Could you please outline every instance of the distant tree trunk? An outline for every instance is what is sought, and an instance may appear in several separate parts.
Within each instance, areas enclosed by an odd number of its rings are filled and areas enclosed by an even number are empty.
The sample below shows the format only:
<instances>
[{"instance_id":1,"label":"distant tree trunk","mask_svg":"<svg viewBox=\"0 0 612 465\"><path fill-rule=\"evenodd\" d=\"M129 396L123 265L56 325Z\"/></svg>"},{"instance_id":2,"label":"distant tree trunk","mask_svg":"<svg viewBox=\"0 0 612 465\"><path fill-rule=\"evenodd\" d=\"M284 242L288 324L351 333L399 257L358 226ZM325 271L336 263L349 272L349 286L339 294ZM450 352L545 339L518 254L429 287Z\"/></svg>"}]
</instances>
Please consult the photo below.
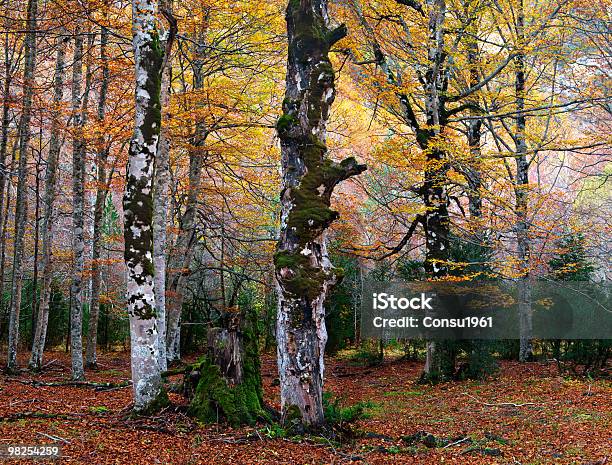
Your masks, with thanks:
<instances>
[{"instance_id":1,"label":"distant tree trunk","mask_svg":"<svg viewBox=\"0 0 612 465\"><path fill-rule=\"evenodd\" d=\"M339 274L329 261L326 245L325 232L339 214L329 208L333 191L340 182L366 170L353 157L337 163L327 158L326 129L330 108L335 98L334 73L328 54L331 47L347 34L345 25L330 30L327 0L290 0L286 12L288 40L288 57L285 98L283 102L283 114L278 121L277 128L282 150L281 231L274 259L278 293L277 334L278 365L280 378L282 422L289 425L295 419L305 427L318 427L324 423L322 396L324 372L324 350L327 339L324 302L331 288L339 279Z\"/></svg>"},{"instance_id":2,"label":"distant tree trunk","mask_svg":"<svg viewBox=\"0 0 612 465\"><path fill-rule=\"evenodd\" d=\"M5 196L5 205L3 215L3 221L0 225L0 230L1 234L0 241L0 270L4 270L6 263L6 248L8 240L8 234L9 212L11 204L12 183L10 181L6 183ZM8 327L8 316L10 312L10 300L8 307L1 306L3 310L1 323L3 325L0 329L0 337L3 337ZM14 143L11 152L11 160L9 166L9 172L13 172L17 161L16 159L18 143ZM4 296L4 286L2 286L2 291Z\"/></svg>"},{"instance_id":3,"label":"distant tree trunk","mask_svg":"<svg viewBox=\"0 0 612 465\"><path fill-rule=\"evenodd\" d=\"M518 283L518 305L520 328L520 343L519 360L523 362L531 360L533 356L532 347L532 319L531 296L530 267L530 248L528 210L529 194L529 164L527 156L525 104L525 59L523 48L525 44L524 27L524 9L523 0L519 0L519 8L517 18L517 40L520 51L515 59L516 132L514 136L516 155L516 171L515 190L517 222L516 226L518 259L521 267Z\"/></svg>"},{"instance_id":4,"label":"distant tree trunk","mask_svg":"<svg viewBox=\"0 0 612 465\"><path fill-rule=\"evenodd\" d=\"M45 184L45 192L43 204L42 242L41 261L42 283L38 310L37 322L29 365L31 369L37 370L41 369L48 324L50 295L53 276L52 250L54 215L54 204L57 188L57 176L58 162L61 145L60 131L61 105L63 94L66 38L60 34L57 39L57 54L55 71L54 86L53 108Z\"/></svg>"},{"instance_id":5,"label":"distant tree trunk","mask_svg":"<svg viewBox=\"0 0 612 465\"><path fill-rule=\"evenodd\" d=\"M180 220L178 236L170 260L170 271L168 275L168 293L171 298L167 303L167 356L168 362L174 362L180 360L180 331L181 313L184 300L186 283L189 276L189 270L195 249L197 238L197 231L196 224L201 176L205 155L204 150L208 131L205 120L198 116L189 151L189 183L185 211ZM202 73L205 35L201 33L196 51L196 57L193 62L193 89L202 89L204 84Z\"/></svg>"},{"instance_id":6,"label":"distant tree trunk","mask_svg":"<svg viewBox=\"0 0 612 465\"><path fill-rule=\"evenodd\" d=\"M131 340L131 364L134 393L134 408L136 412L148 413L158 409L168 401L163 388L159 363L159 347L155 300L153 254L153 235L152 226L153 204L152 194L154 165L162 119L160 97L163 56L155 19L157 4L156 0L132 0L133 20L133 45L135 61L135 127L130 147L126 179L126 188L123 201L124 215L125 261L127 268L127 295Z\"/></svg>"},{"instance_id":7,"label":"distant tree trunk","mask_svg":"<svg viewBox=\"0 0 612 465\"><path fill-rule=\"evenodd\" d=\"M83 43L82 22L76 24L73 63L72 86L72 109L73 135L72 146L73 164L72 179L73 201L73 258L72 281L71 287L72 299L70 323L70 342L72 366L72 379L79 380L84 378L82 335L83 289L84 257L85 244L84 239L84 211L85 153L83 128L84 116L82 109Z\"/></svg>"},{"instance_id":8,"label":"distant tree trunk","mask_svg":"<svg viewBox=\"0 0 612 465\"><path fill-rule=\"evenodd\" d=\"M92 269L90 310L86 351L86 367L91 368L97 368L97 334L100 305L101 272L100 267L102 236L102 223L105 205L108 191L106 165L108 158L108 150L104 136L99 139L99 146L97 154L97 185L93 223L92 260ZM104 123L106 102L110 73L108 63L107 48L109 32L107 27L102 26L101 30L100 53L102 76L99 93L97 116L99 122Z\"/></svg>"},{"instance_id":9,"label":"distant tree trunk","mask_svg":"<svg viewBox=\"0 0 612 465\"><path fill-rule=\"evenodd\" d=\"M27 179L28 175L27 160L30 141L30 124L35 78L34 74L36 62L36 39L38 0L28 0L27 15L27 30L25 39L24 52L25 61L24 70L23 108L19 124L19 158L15 221L15 232L13 262L13 271L11 283L11 297L9 323L9 337L7 355L7 371L14 371L17 367L17 354L19 335L19 324L23 278L24 237L27 220Z\"/></svg>"},{"instance_id":10,"label":"distant tree trunk","mask_svg":"<svg viewBox=\"0 0 612 465\"><path fill-rule=\"evenodd\" d=\"M170 147L169 124L171 116L169 110L172 75L172 62L170 58L171 48L176 26L172 22L165 41L165 59L162 71L161 88L162 123L158 148L155 161L155 174L153 206L153 239L154 245L155 291L159 349L159 364L162 371L167 371L166 326L166 267L167 245L167 228L170 193L170 176L169 163ZM162 0L159 7L168 15L172 15L172 0Z\"/></svg>"},{"instance_id":11,"label":"distant tree trunk","mask_svg":"<svg viewBox=\"0 0 612 465\"><path fill-rule=\"evenodd\" d=\"M3 92L1 140L0 138L0 328L4 325L4 280L5 250L6 243L5 230L5 202L8 207L8 195L5 195L5 190L10 183L6 182L8 178L8 169L6 165L10 116L10 107L11 99L10 94L12 78L11 65L12 67L12 60L10 54L9 36L10 22L8 17L5 22L5 26L7 30L4 43L4 50L5 54L4 63L5 70ZM2 335L2 330L0 329L0 338Z\"/></svg>"},{"instance_id":12,"label":"distant tree trunk","mask_svg":"<svg viewBox=\"0 0 612 465\"><path fill-rule=\"evenodd\" d=\"M43 146L42 127L39 134L39 145L38 156L36 161L35 176L35 200L34 223L34 244L33 259L32 292L30 299L31 325L31 343L33 343L37 317L38 299L39 256L40 236L40 186L42 155Z\"/></svg>"},{"instance_id":13,"label":"distant tree trunk","mask_svg":"<svg viewBox=\"0 0 612 465\"><path fill-rule=\"evenodd\" d=\"M64 38L60 37L58 41L58 48L55 74L54 97L54 107L52 120L50 146L48 155L45 185L45 194L43 206L42 243L41 263L42 281L41 292L37 310L38 312L29 365L31 369L37 370L41 368L48 324L49 304L53 276L52 257L53 224L54 218L53 202L56 194L58 158L61 144L59 134L59 120L61 113L60 107L63 93L63 74L65 49Z\"/></svg>"}]
</instances>

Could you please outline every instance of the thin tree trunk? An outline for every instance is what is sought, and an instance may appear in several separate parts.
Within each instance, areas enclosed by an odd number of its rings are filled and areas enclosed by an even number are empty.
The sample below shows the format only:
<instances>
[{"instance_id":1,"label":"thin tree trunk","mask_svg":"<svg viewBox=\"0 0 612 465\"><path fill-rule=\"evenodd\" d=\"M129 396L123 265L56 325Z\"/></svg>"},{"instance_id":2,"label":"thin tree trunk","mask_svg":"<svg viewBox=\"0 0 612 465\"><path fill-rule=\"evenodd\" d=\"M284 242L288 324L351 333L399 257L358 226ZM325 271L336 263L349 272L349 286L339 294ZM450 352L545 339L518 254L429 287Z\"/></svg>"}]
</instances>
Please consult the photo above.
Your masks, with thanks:
<instances>
[{"instance_id":1,"label":"thin tree trunk","mask_svg":"<svg viewBox=\"0 0 612 465\"><path fill-rule=\"evenodd\" d=\"M327 339L324 304L331 287L337 282L338 277L329 259L326 245L325 232L339 214L329 208L335 185L367 169L352 157L337 164L327 157L326 130L330 109L335 97L335 75L328 54L331 47L347 34L346 26L330 29L327 0L290 0L287 9L288 57L285 98L283 102L283 114L277 124L282 153L281 230L274 261L278 292L277 335L278 366L280 377L282 420L286 425L297 419L305 427L317 427L324 423L322 400L324 369L324 350Z\"/></svg>"},{"instance_id":2,"label":"thin tree trunk","mask_svg":"<svg viewBox=\"0 0 612 465\"><path fill-rule=\"evenodd\" d=\"M204 157L201 151L207 135L204 122L197 125L196 134L193 139L193 146L190 150L189 184L186 209L181 219L178 237L172 255L172 264L168 279L168 293L172 298L167 303L167 358L169 363L180 361L180 332L181 312L184 300L187 280L189 276L189 270L195 249L195 245L197 237L196 219L201 175Z\"/></svg>"},{"instance_id":3,"label":"thin tree trunk","mask_svg":"<svg viewBox=\"0 0 612 465\"><path fill-rule=\"evenodd\" d=\"M159 364L162 371L167 371L166 326L166 266L167 244L167 229L170 189L170 172L169 168L170 140L168 127L170 120L169 106L171 90L172 72L172 63L170 56L175 25L171 23L166 40L166 55L162 71L161 88L162 124L159 143L155 161L155 174L153 206L153 230L154 256L153 260L155 271L155 291L159 349ZM160 7L168 17L172 15L172 0L161 0Z\"/></svg>"},{"instance_id":4,"label":"thin tree trunk","mask_svg":"<svg viewBox=\"0 0 612 465\"><path fill-rule=\"evenodd\" d=\"M4 61L5 71L3 93L2 118L2 123L0 145L0 258L0 319L4 317L4 263L6 241L5 232L5 200L8 204L8 195L5 195L5 190L7 186L8 170L6 164L10 118L10 105L11 101L10 94L12 75L11 69L12 61L9 51L9 31L10 21L8 16L4 24L8 31L5 36L4 47L5 57ZM3 320L0 320L0 327L4 326ZM0 329L0 337L3 335Z\"/></svg>"},{"instance_id":5,"label":"thin tree trunk","mask_svg":"<svg viewBox=\"0 0 612 465\"><path fill-rule=\"evenodd\" d=\"M71 343L72 379L79 380L84 378L82 334L84 252L85 247L84 236L84 214L85 150L83 129L85 114L83 110L82 92L83 56L83 45L82 22L76 24L73 63L72 86L72 117L74 134L72 144L73 166L72 182L73 198L73 254L72 299L70 325Z\"/></svg>"},{"instance_id":6,"label":"thin tree trunk","mask_svg":"<svg viewBox=\"0 0 612 465\"><path fill-rule=\"evenodd\" d=\"M25 58L24 77L23 108L19 125L19 158L15 221L15 232L13 262L13 271L11 283L11 300L10 307L7 370L14 371L17 367L17 355L19 335L19 322L21 302L21 293L23 281L23 268L24 240L27 217L27 179L28 175L27 160L30 141L30 123L35 79L34 75L36 62L36 36L38 4L37 0L28 0L27 29L24 54Z\"/></svg>"},{"instance_id":7,"label":"thin tree trunk","mask_svg":"<svg viewBox=\"0 0 612 465\"><path fill-rule=\"evenodd\" d=\"M97 155L97 187L93 223L92 260L92 269L90 310L86 351L86 366L93 369L97 368L97 332L99 319L101 275L100 265L102 236L102 221L108 192L106 166L109 151L103 135L100 139ZM100 86L97 115L98 121L103 124L105 117L105 109L110 73L108 64L107 49L109 30L103 25L101 29L100 56L102 71L102 78Z\"/></svg>"},{"instance_id":8,"label":"thin tree trunk","mask_svg":"<svg viewBox=\"0 0 612 465\"><path fill-rule=\"evenodd\" d=\"M0 225L0 229L2 233L0 240L1 249L0 252L0 269L4 270L6 263L6 249L8 237L7 231L9 219L9 212L11 204L12 183L10 181L6 183L5 198L6 198L2 224ZM5 336L5 331L8 327L8 316L10 312L10 301L7 307L3 306L2 323L2 327L0 330L0 337ZM13 172L15 168L17 160L16 157L17 153L18 143L14 143L11 152L11 161L9 167L9 172ZM2 291L4 296L4 286L2 286Z\"/></svg>"},{"instance_id":9,"label":"thin tree trunk","mask_svg":"<svg viewBox=\"0 0 612 465\"><path fill-rule=\"evenodd\" d=\"M519 360L523 362L531 360L533 356L532 347L532 317L530 271L530 248L528 214L529 190L529 164L527 157L525 104L525 59L523 48L525 44L524 29L524 9L523 0L519 0L519 9L517 17L517 39L520 52L515 59L515 80L516 118L516 133L514 138L516 151L516 174L515 189L517 222L516 226L518 259L521 267L518 283L518 305L520 328L520 343Z\"/></svg>"},{"instance_id":10,"label":"thin tree trunk","mask_svg":"<svg viewBox=\"0 0 612 465\"><path fill-rule=\"evenodd\" d=\"M39 263L40 229L40 176L42 157L42 143L43 139L42 134L42 125L39 136L39 148L35 171L35 195L34 228L33 274L32 281L32 294L30 300L31 322L31 342L33 345L36 324L37 326L38 292Z\"/></svg>"},{"instance_id":11,"label":"thin tree trunk","mask_svg":"<svg viewBox=\"0 0 612 465\"><path fill-rule=\"evenodd\" d=\"M180 331L181 313L185 295L185 289L194 252L197 235L196 221L198 208L198 199L200 188L201 174L205 157L204 147L208 133L206 122L200 118L195 125L195 130L189 152L189 182L185 212L180 220L179 231L175 246L172 251L170 271L168 278L168 294L172 297L167 303L167 330L166 341L167 359L169 363L180 360ZM199 44L196 51L196 58L193 63L193 87L197 90L203 88L204 82L202 72L204 48L204 34L199 35Z\"/></svg>"},{"instance_id":12,"label":"thin tree trunk","mask_svg":"<svg viewBox=\"0 0 612 465\"><path fill-rule=\"evenodd\" d=\"M155 17L158 3L154 0L133 0L133 41L136 83L135 96L135 127L130 147L126 179L126 188L123 201L124 213L125 259L127 270L127 295L131 340L131 363L135 411L146 413L156 410L167 402L167 397L163 388L159 363L159 347L155 300L153 253L153 233L152 229L153 201L152 197L154 165L162 119L160 98L163 61L163 52L160 46Z\"/></svg>"},{"instance_id":13,"label":"thin tree trunk","mask_svg":"<svg viewBox=\"0 0 612 465\"><path fill-rule=\"evenodd\" d=\"M38 309L38 316L29 365L31 369L38 370L42 367L43 355L47 332L51 291L51 285L53 277L52 250L54 215L54 202L56 195L58 162L61 145L60 131L61 106L63 94L65 59L65 37L59 35L57 39L57 54L55 71L53 108L50 139L45 184L45 195L43 203L42 243L41 260L42 283Z\"/></svg>"}]
</instances>

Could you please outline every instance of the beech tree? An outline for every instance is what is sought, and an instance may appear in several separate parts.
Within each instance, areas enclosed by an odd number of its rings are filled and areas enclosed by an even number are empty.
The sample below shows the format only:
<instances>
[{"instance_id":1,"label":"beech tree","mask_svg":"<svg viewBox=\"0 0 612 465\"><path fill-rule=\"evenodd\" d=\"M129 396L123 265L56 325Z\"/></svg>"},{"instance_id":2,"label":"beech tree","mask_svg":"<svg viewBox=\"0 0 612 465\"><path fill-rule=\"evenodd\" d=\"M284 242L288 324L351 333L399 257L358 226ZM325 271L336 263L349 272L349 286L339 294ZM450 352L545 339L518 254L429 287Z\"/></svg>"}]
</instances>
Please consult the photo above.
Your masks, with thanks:
<instances>
[{"instance_id":1,"label":"beech tree","mask_svg":"<svg viewBox=\"0 0 612 465\"><path fill-rule=\"evenodd\" d=\"M72 145L73 164L72 171L73 203L73 275L71 287L71 301L70 332L72 368L72 377L76 380L84 379L84 372L82 338L83 302L83 283L85 243L84 237L85 229L84 218L85 196L84 192L85 174L85 144L83 132L86 112L84 111L86 107L82 89L83 65L83 33L81 19L76 24L73 62L72 85L72 119L74 130Z\"/></svg>"},{"instance_id":2,"label":"beech tree","mask_svg":"<svg viewBox=\"0 0 612 465\"><path fill-rule=\"evenodd\" d=\"M90 310L86 351L86 367L91 368L97 368L97 333L100 305L101 272L99 262L101 257L102 229L102 223L104 208L108 194L107 177L107 163L109 150L103 135L99 141L96 161L97 187L94 209L92 249L92 268L91 287ZM106 112L106 103L110 74L108 60L107 47L109 35L108 27L102 25L100 40L100 55L102 80L100 84L97 114L98 122L103 123Z\"/></svg>"},{"instance_id":3,"label":"beech tree","mask_svg":"<svg viewBox=\"0 0 612 465\"><path fill-rule=\"evenodd\" d=\"M278 290L277 338L281 396L282 421L287 423L297 418L305 427L317 427L324 423L322 396L324 369L324 351L327 338L324 303L330 289L340 278L340 272L332 266L327 252L326 231L339 214L330 208L332 192L340 182L363 172L366 167L357 163L354 158L348 158L339 163L332 161L327 155L326 132L331 106L335 97L335 74L329 56L330 48L347 35L346 26L331 27L327 0L289 0L286 13L288 44L288 55L285 98L283 102L283 114L278 121L277 128L282 153L281 228L277 251L274 257Z\"/></svg>"},{"instance_id":4,"label":"beech tree","mask_svg":"<svg viewBox=\"0 0 612 465\"><path fill-rule=\"evenodd\" d=\"M27 220L27 187L28 169L27 165L28 153L30 147L31 131L30 125L32 108L37 50L36 37L37 28L38 4L37 0L29 0L27 9L26 34L24 52L25 62L24 67L23 106L18 128L19 132L19 151L18 178L15 217L15 229L13 259L13 269L11 283L11 292L9 322L8 358L7 367L9 371L14 371L17 367L17 353L19 337L19 325L23 279L24 239Z\"/></svg>"},{"instance_id":5,"label":"beech tree","mask_svg":"<svg viewBox=\"0 0 612 465\"><path fill-rule=\"evenodd\" d=\"M152 223L153 207L153 181L154 161L158 145L161 125L161 79L164 55L157 28L155 15L158 5L156 0L134 0L132 4L133 43L136 81L135 98L135 127L130 147L126 179L126 188L123 201L124 214L125 261L127 268L127 295L131 340L131 363L134 394L134 410L142 412L155 410L168 401L162 384L159 360L159 344L155 302Z\"/></svg>"},{"instance_id":6,"label":"beech tree","mask_svg":"<svg viewBox=\"0 0 612 465\"><path fill-rule=\"evenodd\" d=\"M41 370L44 349L46 340L53 273L52 252L54 213L54 203L57 191L58 165L61 146L60 123L64 81L65 65L66 38L61 33L56 40L57 52L54 82L53 112L52 116L51 129L45 184L45 190L43 210L42 237L42 252L41 261L42 281L41 294L37 311L36 326L29 365L31 369Z\"/></svg>"}]
</instances>

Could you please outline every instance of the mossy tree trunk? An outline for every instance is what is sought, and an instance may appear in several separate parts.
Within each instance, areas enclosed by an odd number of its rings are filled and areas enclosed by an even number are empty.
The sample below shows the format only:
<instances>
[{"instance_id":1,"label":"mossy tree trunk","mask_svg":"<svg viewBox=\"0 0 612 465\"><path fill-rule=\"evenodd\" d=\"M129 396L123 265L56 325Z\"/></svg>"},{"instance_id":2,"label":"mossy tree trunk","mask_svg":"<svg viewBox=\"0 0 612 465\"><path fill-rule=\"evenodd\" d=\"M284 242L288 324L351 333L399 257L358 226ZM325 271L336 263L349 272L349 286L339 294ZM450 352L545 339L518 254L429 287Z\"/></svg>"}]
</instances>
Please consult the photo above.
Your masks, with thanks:
<instances>
[{"instance_id":1,"label":"mossy tree trunk","mask_svg":"<svg viewBox=\"0 0 612 465\"><path fill-rule=\"evenodd\" d=\"M202 421L209 423L211 422L226 421L235 426L242 424L253 424L259 419L267 419L268 415L264 407L258 344L257 317L253 311L248 312L244 315L234 314L230 315L224 328L210 328L208 332L208 348L207 355L191 367L186 374L184 385L186 395L191 398L190 413Z\"/></svg>"},{"instance_id":2,"label":"mossy tree trunk","mask_svg":"<svg viewBox=\"0 0 612 465\"><path fill-rule=\"evenodd\" d=\"M131 340L131 363L134 392L134 409L138 412L147 413L157 409L167 401L162 384L158 353L159 349L157 322L155 309L152 222L153 209L152 194L153 171L161 124L161 108L160 98L163 55L156 26L155 14L158 2L152 0L133 0L133 44L135 59L135 128L130 147L126 179L126 189L123 200L124 214L125 258L127 269L127 295Z\"/></svg>"},{"instance_id":3,"label":"mossy tree trunk","mask_svg":"<svg viewBox=\"0 0 612 465\"><path fill-rule=\"evenodd\" d=\"M286 423L296 420L306 427L317 427L324 423L322 396L324 364L323 357L327 338L324 303L331 286L338 281L340 274L331 264L326 248L325 231L339 215L330 208L330 200L334 189L338 183L367 169L351 157L338 164L327 157L326 130L330 109L335 97L334 71L328 55L331 47L347 34L345 25L330 28L327 0L290 0L286 12L288 40L288 57L285 98L283 102L283 114L276 125L282 148L281 230L275 258L275 270L279 300L277 318L278 363L281 387L282 422Z\"/></svg>"}]
</instances>

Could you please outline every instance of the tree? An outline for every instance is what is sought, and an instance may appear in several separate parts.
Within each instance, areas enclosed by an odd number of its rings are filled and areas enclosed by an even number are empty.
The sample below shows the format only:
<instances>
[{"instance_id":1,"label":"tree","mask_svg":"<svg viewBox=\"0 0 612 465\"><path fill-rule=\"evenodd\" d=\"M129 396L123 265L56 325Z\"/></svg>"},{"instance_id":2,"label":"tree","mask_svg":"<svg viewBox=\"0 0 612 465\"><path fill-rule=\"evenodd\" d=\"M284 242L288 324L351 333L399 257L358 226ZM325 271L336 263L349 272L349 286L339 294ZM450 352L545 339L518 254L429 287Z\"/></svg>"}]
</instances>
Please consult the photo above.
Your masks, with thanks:
<instances>
[{"instance_id":1,"label":"tree","mask_svg":"<svg viewBox=\"0 0 612 465\"><path fill-rule=\"evenodd\" d=\"M37 50L36 43L38 4L37 0L29 0L26 25L24 77L23 107L19 124L19 155L17 192L15 218L15 233L13 257L13 270L11 282L11 292L7 370L14 371L17 367L17 351L18 347L21 299L21 293L23 281L24 240L27 218L27 180L28 174L27 161L31 135L30 125L34 87Z\"/></svg>"},{"instance_id":2,"label":"tree","mask_svg":"<svg viewBox=\"0 0 612 465\"><path fill-rule=\"evenodd\" d=\"M107 179L107 172L108 148L103 135L99 141L96 163L97 173L97 188L94 209L92 251L92 266L91 289L90 310L86 351L86 366L90 368L97 368L97 333L100 305L101 272L99 263L101 256L102 234L102 221L108 192ZM102 123L105 119L106 109L106 103L110 74L107 51L109 31L107 26L101 26L100 55L102 79L100 85L97 114L98 121Z\"/></svg>"},{"instance_id":3,"label":"tree","mask_svg":"<svg viewBox=\"0 0 612 465\"><path fill-rule=\"evenodd\" d=\"M66 38L61 33L56 40L57 52L54 85L53 111L46 174L43 213L42 240L42 255L41 259L42 281L41 296L39 301L37 321L29 365L32 370L41 370L44 349L46 340L51 292L51 287L53 276L52 250L54 217L54 203L57 191L58 165L61 146L60 128L61 106L63 95L65 64Z\"/></svg>"},{"instance_id":4,"label":"tree","mask_svg":"<svg viewBox=\"0 0 612 465\"><path fill-rule=\"evenodd\" d=\"M160 103L162 107L162 124L159 143L155 161L153 235L154 249L155 289L156 308L159 337L159 364L162 371L167 369L166 321L167 317L166 308L166 277L167 231L168 214L170 195L170 172L169 167L170 145L170 139L168 126L170 122L169 108L172 76L172 63L170 56L172 44L176 30L176 23L172 17L172 0L163 0L160 5L166 17L170 19L171 25L165 40L166 58L162 73Z\"/></svg>"},{"instance_id":5,"label":"tree","mask_svg":"<svg viewBox=\"0 0 612 465\"><path fill-rule=\"evenodd\" d=\"M338 164L327 157L326 128L332 103L335 97L335 74L329 58L330 48L347 35L347 28L343 25L331 28L327 0L289 0L286 12L288 43L288 57L285 98L283 102L283 114L278 121L277 128L282 153L281 230L274 261L278 292L277 336L281 397L282 420L285 424L297 419L304 427L318 427L324 423L322 396L324 369L324 350L327 338L324 303L330 289L340 278L340 274L332 265L328 256L325 231L339 215L330 208L332 191L340 182L363 172L367 168L349 157Z\"/></svg>"},{"instance_id":6,"label":"tree","mask_svg":"<svg viewBox=\"0 0 612 465\"><path fill-rule=\"evenodd\" d=\"M84 189L85 185L85 143L83 131L86 116L85 103L82 93L83 61L83 40L82 20L77 20L73 60L72 89L72 119L74 130L72 145L73 164L72 169L73 209L73 262L71 292L70 336L71 345L72 375L73 379L80 380L84 378L82 335L83 305L83 283L85 243L84 235L85 231L84 217L85 197Z\"/></svg>"},{"instance_id":7,"label":"tree","mask_svg":"<svg viewBox=\"0 0 612 465\"><path fill-rule=\"evenodd\" d=\"M127 267L127 298L130 323L132 380L134 388L134 409L138 412L150 412L167 403L167 397L163 388L159 363L159 345L155 302L152 225L153 205L153 171L162 120L160 94L164 53L161 47L155 18L157 0L134 0L132 4L133 40L136 85L135 94L135 125L130 147L126 179L126 188L123 201L124 213L125 262Z\"/></svg>"}]
</instances>

